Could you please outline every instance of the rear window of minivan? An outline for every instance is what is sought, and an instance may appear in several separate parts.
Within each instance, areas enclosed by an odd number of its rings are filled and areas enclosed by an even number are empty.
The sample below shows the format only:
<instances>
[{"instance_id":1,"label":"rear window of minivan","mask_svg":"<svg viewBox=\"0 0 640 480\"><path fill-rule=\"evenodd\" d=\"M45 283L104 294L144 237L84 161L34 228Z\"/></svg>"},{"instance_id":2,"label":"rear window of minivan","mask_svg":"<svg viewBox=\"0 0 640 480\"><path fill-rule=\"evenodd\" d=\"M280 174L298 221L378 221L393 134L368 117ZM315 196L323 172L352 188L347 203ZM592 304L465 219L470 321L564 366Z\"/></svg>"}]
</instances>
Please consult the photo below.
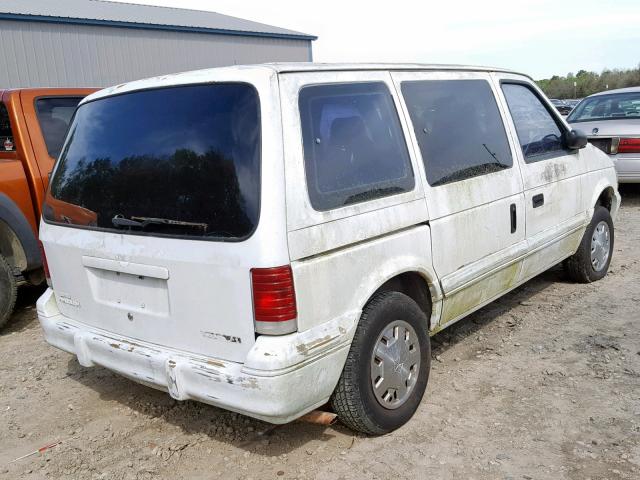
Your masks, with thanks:
<instances>
[{"instance_id":1,"label":"rear window of minivan","mask_svg":"<svg viewBox=\"0 0 640 480\"><path fill-rule=\"evenodd\" d=\"M256 228L259 214L260 182L260 119L258 94L252 86L241 82L163 88L133 92L91 101L78 108L53 177L44 210L45 221L132 234L161 235L220 240L240 240L248 237Z\"/></svg>"}]
</instances>

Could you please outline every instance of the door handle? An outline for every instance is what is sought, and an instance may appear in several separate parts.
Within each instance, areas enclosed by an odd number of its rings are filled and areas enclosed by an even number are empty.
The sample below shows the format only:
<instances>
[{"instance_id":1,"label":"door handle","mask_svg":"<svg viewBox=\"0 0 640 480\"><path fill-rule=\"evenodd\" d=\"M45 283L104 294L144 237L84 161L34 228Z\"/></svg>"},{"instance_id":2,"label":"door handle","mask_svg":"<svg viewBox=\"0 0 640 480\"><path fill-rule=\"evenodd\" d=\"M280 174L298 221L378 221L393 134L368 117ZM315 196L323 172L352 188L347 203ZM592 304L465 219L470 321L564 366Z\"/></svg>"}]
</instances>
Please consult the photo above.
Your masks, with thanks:
<instances>
[{"instance_id":1,"label":"door handle","mask_svg":"<svg viewBox=\"0 0 640 480\"><path fill-rule=\"evenodd\" d=\"M542 194L537 194L532 197L532 200L533 208L537 208L543 205L544 203L544 195Z\"/></svg>"},{"instance_id":2,"label":"door handle","mask_svg":"<svg viewBox=\"0 0 640 480\"><path fill-rule=\"evenodd\" d=\"M517 221L516 204L511 204L510 208L511 232L512 234L516 232L517 228Z\"/></svg>"}]
</instances>

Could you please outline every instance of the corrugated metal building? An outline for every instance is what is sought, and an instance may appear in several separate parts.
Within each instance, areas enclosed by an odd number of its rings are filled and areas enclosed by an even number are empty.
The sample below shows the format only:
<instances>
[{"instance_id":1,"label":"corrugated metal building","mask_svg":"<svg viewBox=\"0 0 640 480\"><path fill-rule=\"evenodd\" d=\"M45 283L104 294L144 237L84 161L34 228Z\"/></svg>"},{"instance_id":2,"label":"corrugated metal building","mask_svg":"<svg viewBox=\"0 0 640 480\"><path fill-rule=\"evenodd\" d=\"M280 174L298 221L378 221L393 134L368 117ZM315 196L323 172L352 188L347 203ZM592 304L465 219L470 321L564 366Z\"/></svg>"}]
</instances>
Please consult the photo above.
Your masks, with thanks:
<instances>
[{"instance_id":1,"label":"corrugated metal building","mask_svg":"<svg viewBox=\"0 0 640 480\"><path fill-rule=\"evenodd\" d=\"M155 75L218 66L279 61L310 61L312 57L311 42L317 37L297 32L211 12L159 7L95 0L0 0L0 88L47 86L106 86Z\"/></svg>"}]
</instances>

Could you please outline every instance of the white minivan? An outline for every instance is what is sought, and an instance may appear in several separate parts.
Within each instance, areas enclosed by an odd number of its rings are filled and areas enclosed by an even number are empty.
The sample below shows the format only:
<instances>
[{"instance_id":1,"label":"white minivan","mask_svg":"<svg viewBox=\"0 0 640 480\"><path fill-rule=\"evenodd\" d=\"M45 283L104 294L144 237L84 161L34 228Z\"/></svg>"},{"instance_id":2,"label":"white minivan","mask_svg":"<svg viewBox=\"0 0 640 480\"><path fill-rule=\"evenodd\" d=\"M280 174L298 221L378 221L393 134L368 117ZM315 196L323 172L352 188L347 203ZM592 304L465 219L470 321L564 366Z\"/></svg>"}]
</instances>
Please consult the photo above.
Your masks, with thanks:
<instances>
[{"instance_id":1,"label":"white minivan","mask_svg":"<svg viewBox=\"0 0 640 480\"><path fill-rule=\"evenodd\" d=\"M38 314L47 342L75 355L82 366L101 365L138 382L167 391L176 400L193 399L274 423L285 423L329 402L345 425L368 434L384 434L408 422L422 399L430 372L430 336L561 261L572 279L588 283L606 275L613 250L613 223L620 201L612 160L569 127L529 77L505 70L441 65L332 65L291 63L219 68L136 81L103 90L85 98L77 111L50 183L40 233L48 264L50 287L37 303Z\"/></svg>"}]
</instances>

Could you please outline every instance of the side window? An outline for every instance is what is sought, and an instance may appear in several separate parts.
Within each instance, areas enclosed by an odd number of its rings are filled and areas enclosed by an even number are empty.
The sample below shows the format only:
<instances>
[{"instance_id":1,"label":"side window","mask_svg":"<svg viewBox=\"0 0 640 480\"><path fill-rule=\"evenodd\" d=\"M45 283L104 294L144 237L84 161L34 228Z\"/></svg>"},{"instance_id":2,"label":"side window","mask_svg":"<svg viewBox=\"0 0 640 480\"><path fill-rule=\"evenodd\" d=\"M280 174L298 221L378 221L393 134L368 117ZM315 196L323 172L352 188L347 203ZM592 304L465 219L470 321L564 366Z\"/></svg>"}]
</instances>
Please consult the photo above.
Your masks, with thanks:
<instances>
[{"instance_id":1,"label":"side window","mask_svg":"<svg viewBox=\"0 0 640 480\"><path fill-rule=\"evenodd\" d=\"M506 169L514 165L504 126L490 84L484 80L427 80L402 82L401 88L410 116L425 166L427 180L432 187L458 181Z\"/></svg>"},{"instance_id":2,"label":"side window","mask_svg":"<svg viewBox=\"0 0 640 480\"><path fill-rule=\"evenodd\" d=\"M310 200L314 210L327 210L412 190L415 182L407 148L393 100L386 85L381 82L365 83L329 84L304 87L299 93L299 107L301 118L306 176Z\"/></svg>"},{"instance_id":3,"label":"side window","mask_svg":"<svg viewBox=\"0 0 640 480\"><path fill-rule=\"evenodd\" d=\"M555 120L545 106L531 89L524 85L518 84L504 83L502 87L517 133L526 163L531 163L552 158L564 153L562 138L562 132Z\"/></svg>"},{"instance_id":4,"label":"side window","mask_svg":"<svg viewBox=\"0 0 640 480\"><path fill-rule=\"evenodd\" d=\"M15 149L15 145L10 123L8 111L4 103L0 102L0 152L13 152Z\"/></svg>"},{"instance_id":5,"label":"side window","mask_svg":"<svg viewBox=\"0 0 640 480\"><path fill-rule=\"evenodd\" d=\"M56 158L59 156L71 119L76 108L82 97L53 97L51 98L38 98L35 103L38 120L42 131L49 156Z\"/></svg>"}]
</instances>

